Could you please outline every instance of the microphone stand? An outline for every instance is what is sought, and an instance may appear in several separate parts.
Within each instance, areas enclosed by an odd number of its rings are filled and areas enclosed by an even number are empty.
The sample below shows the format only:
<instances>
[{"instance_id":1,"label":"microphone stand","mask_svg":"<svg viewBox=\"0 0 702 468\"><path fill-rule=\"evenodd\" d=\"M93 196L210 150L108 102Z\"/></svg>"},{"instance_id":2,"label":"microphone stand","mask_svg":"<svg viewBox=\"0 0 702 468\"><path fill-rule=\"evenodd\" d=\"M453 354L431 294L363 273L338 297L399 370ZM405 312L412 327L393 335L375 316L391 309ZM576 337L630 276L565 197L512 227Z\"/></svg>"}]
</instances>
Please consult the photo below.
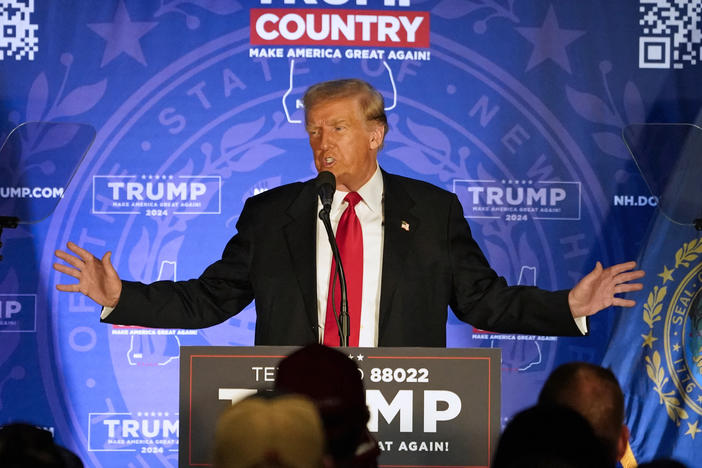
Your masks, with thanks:
<instances>
[{"instance_id":1,"label":"microphone stand","mask_svg":"<svg viewBox=\"0 0 702 468\"><path fill-rule=\"evenodd\" d=\"M324 208L318 214L325 227L334 258L336 262L336 272L339 276L341 296L339 316L334 315L336 319L340 338L340 346L344 347L348 347L349 343L350 325L350 318L348 312L347 286L343 267L338 247L331 224L329 211ZM332 286L330 293L333 294L335 288ZM332 310L334 306L334 301L332 296Z\"/></svg>"}]
</instances>

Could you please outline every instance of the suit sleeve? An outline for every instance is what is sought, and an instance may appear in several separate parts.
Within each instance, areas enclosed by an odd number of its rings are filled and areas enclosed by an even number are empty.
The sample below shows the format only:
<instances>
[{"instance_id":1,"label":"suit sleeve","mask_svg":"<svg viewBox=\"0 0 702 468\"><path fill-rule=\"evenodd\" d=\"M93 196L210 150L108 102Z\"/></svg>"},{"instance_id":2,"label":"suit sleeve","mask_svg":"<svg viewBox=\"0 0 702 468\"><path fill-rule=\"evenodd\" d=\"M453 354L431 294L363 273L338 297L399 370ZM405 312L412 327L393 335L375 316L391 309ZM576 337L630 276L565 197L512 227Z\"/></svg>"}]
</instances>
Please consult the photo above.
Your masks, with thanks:
<instances>
[{"instance_id":1,"label":"suit sleeve","mask_svg":"<svg viewBox=\"0 0 702 468\"><path fill-rule=\"evenodd\" d=\"M497 275L490 265L472 236L459 202L455 194L451 199L448 224L448 240L452 277L450 307L459 319L485 330L507 333L516 333L546 335L565 335L580 336L581 332L576 325L569 308L567 299L569 290L564 290L551 292L534 287L524 286L508 286L504 278Z\"/></svg>"},{"instance_id":2,"label":"suit sleeve","mask_svg":"<svg viewBox=\"0 0 702 468\"><path fill-rule=\"evenodd\" d=\"M250 279L250 270L252 250L250 210L247 201L237 224L238 233L230 240L225 248L221 259L209 266L199 278L186 281L160 281L149 284L127 281L122 281L123 289L117 306L103 321L109 323L160 328L205 328L222 322L243 310L252 301L254 296Z\"/></svg>"}]
</instances>

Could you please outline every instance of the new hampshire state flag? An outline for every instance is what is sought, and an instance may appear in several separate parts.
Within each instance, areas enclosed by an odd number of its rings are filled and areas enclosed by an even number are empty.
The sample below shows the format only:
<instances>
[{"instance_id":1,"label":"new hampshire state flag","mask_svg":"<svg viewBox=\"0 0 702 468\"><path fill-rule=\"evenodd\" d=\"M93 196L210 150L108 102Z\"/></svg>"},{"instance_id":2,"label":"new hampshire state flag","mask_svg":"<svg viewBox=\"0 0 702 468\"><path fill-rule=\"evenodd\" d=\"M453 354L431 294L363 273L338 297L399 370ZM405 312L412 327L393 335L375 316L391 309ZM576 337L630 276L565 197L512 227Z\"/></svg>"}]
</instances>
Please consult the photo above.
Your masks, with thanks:
<instances>
[{"instance_id":1,"label":"new hampshire state flag","mask_svg":"<svg viewBox=\"0 0 702 468\"><path fill-rule=\"evenodd\" d=\"M673 458L691 467L702 467L702 236L691 226L680 226L659 215L652 228L648 244L641 256L639 266L648 273L643 280L644 291L636 293L637 307L620 313L602 365L613 370L619 380L625 395L626 422L631 431L630 445L636 462L640 463L658 458Z\"/></svg>"}]
</instances>

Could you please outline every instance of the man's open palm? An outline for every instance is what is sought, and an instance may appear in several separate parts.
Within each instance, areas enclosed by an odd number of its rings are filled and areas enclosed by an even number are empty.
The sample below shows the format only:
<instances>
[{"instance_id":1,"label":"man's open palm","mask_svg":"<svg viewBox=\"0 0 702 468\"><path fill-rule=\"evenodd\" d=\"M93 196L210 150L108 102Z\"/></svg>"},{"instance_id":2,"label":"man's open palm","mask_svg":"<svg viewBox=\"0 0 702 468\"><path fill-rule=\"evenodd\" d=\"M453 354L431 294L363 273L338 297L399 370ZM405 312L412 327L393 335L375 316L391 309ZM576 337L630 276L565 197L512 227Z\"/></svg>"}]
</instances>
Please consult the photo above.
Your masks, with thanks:
<instances>
[{"instance_id":1,"label":"man's open palm","mask_svg":"<svg viewBox=\"0 0 702 468\"><path fill-rule=\"evenodd\" d=\"M58 290L68 292L81 292L102 306L115 307L120 297L122 286L120 278L111 263L111 252L107 252L100 260L86 250L71 242L67 242L68 249L76 255L60 250L55 251L56 256L71 266L55 262L53 266L56 271L70 275L80 281L74 284L60 284L56 286Z\"/></svg>"},{"instance_id":2,"label":"man's open palm","mask_svg":"<svg viewBox=\"0 0 702 468\"><path fill-rule=\"evenodd\" d=\"M635 261L614 265L605 269L599 261L593 270L579 281L570 292L568 299L572 314L575 318L589 316L594 314L610 306L631 307L635 305L635 301L616 297L615 294L641 290L644 285L630 282L644 277L644 270L632 270L637 266Z\"/></svg>"}]
</instances>

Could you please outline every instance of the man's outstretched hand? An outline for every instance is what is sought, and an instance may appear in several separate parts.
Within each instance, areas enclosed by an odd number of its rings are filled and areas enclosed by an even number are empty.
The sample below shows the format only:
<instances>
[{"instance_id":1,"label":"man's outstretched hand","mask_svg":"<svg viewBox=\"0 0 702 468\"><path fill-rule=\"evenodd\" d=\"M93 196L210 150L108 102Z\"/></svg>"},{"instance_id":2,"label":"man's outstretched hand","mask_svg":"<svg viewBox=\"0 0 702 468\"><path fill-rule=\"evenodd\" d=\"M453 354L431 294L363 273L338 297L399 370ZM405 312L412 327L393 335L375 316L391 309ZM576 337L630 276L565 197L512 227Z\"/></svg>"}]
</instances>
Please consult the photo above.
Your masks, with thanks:
<instances>
[{"instance_id":1,"label":"man's outstretched hand","mask_svg":"<svg viewBox=\"0 0 702 468\"><path fill-rule=\"evenodd\" d=\"M112 252L106 252L101 261L86 250L69 241L67 247L74 255L61 250L55 252L56 256L73 267L54 262L53 268L58 271L70 275L80 281L74 284L60 284L56 286L58 290L68 292L81 292L102 306L115 307L121 294L122 284L120 279L110 260Z\"/></svg>"},{"instance_id":2,"label":"man's outstretched hand","mask_svg":"<svg viewBox=\"0 0 702 468\"><path fill-rule=\"evenodd\" d=\"M643 277L646 273L641 270L634 270L636 263L632 261L615 265L605 269L599 261L593 270L579 281L569 293L568 300L573 317L578 318L592 315L610 306L631 307L635 305L635 301L623 299L615 296L615 294L641 290L644 286L640 283L629 283Z\"/></svg>"}]
</instances>

